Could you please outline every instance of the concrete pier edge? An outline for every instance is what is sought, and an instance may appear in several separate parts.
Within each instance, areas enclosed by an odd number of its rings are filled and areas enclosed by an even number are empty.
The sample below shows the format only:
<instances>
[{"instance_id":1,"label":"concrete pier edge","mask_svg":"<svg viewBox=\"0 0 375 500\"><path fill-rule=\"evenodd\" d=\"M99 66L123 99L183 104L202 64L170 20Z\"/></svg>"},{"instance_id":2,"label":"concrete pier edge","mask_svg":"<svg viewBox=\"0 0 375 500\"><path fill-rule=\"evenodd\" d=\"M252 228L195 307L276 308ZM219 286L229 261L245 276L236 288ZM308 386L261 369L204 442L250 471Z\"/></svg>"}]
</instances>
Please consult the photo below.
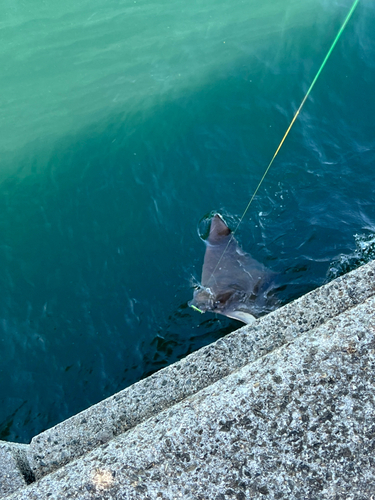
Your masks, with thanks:
<instances>
[{"instance_id":1,"label":"concrete pier edge","mask_svg":"<svg viewBox=\"0 0 375 500\"><path fill-rule=\"evenodd\" d=\"M84 456L140 424L184 400L191 397L220 380L259 360L267 354L296 341L301 337L362 304L375 295L375 260L319 288L247 326L243 327L222 339L193 353L182 360L133 385L34 437L29 445L16 445L0 442L0 464L7 464L9 481L0 483L0 498L50 474L67 464Z\"/></svg>"}]
</instances>

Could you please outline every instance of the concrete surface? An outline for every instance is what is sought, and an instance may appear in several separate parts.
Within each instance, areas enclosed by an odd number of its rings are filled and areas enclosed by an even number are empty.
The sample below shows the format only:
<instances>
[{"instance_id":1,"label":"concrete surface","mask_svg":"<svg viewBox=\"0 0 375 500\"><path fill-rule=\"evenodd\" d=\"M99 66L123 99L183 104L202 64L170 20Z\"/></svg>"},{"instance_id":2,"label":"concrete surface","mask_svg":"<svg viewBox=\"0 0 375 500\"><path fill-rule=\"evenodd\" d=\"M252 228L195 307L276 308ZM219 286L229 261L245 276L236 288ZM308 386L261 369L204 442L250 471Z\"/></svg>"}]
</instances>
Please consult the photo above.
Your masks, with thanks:
<instances>
[{"instance_id":1,"label":"concrete surface","mask_svg":"<svg viewBox=\"0 0 375 500\"><path fill-rule=\"evenodd\" d=\"M239 330L34 438L26 452L33 474L40 480L9 498L15 499L38 498L144 498L185 499L308 498L375 498L375 462L373 458L375 446L374 358L375 348L375 263L372 262Z\"/></svg>"},{"instance_id":2,"label":"concrete surface","mask_svg":"<svg viewBox=\"0 0 375 500\"><path fill-rule=\"evenodd\" d=\"M375 293L375 265L372 263L307 294L296 301L262 318L253 324L246 326L149 377L33 438L28 454L29 461L34 474L38 479L47 474L117 436L148 418L206 387L218 380L320 324L361 302Z\"/></svg>"},{"instance_id":3,"label":"concrete surface","mask_svg":"<svg viewBox=\"0 0 375 500\"><path fill-rule=\"evenodd\" d=\"M26 450L29 446L15 443L8 443L0 440L0 499L24 487L35 480L35 479L29 467L26 457Z\"/></svg>"}]
</instances>

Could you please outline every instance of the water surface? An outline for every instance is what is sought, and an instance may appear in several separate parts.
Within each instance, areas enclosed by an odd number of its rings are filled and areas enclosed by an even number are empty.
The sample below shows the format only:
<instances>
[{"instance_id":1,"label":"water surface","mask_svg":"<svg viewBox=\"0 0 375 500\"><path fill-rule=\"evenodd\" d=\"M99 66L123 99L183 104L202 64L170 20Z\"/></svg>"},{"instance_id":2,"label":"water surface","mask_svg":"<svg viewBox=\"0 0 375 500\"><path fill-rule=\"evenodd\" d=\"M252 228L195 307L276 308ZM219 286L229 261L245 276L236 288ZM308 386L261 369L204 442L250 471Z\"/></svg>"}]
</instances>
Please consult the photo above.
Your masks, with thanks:
<instances>
[{"instance_id":1,"label":"water surface","mask_svg":"<svg viewBox=\"0 0 375 500\"><path fill-rule=\"evenodd\" d=\"M220 211L235 226L350 8L352 2L327 0L243 2L221 0L157 2L145 1L22 2L13 0L3 3L0 25L0 173L0 325L0 438L27 442L37 433L237 328L241 324L223 317L200 315L186 306L192 295L191 279L200 277L204 246L198 235L199 220L214 209ZM375 232L374 186L375 46L373 36L375 9L372 1L361 1L239 230L237 236L243 248L268 267L287 276L283 299L284 303L324 283L356 248L355 234L370 235Z\"/></svg>"}]
</instances>

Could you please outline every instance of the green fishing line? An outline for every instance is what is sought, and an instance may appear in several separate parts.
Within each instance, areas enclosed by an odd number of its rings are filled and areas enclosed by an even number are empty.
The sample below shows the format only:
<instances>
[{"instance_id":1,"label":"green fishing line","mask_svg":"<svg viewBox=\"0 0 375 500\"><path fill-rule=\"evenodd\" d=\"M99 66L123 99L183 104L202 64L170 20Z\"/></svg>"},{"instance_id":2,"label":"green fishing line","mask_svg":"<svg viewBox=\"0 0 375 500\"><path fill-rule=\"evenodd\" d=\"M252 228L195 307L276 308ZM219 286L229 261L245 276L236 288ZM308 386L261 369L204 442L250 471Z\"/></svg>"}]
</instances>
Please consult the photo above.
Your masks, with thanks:
<instances>
[{"instance_id":1,"label":"green fishing line","mask_svg":"<svg viewBox=\"0 0 375 500\"><path fill-rule=\"evenodd\" d=\"M346 26L356 7L360 0L355 0L341 27L334 40L314 78L302 101L293 118L280 143L274 154L261 179L245 209L239 221L230 238L226 247L223 252L214 269L209 280L210 281L235 235L247 212L258 191L283 144L287 136L298 116L304 104L316 82L323 69L335 46Z\"/></svg>"},{"instance_id":2,"label":"green fishing line","mask_svg":"<svg viewBox=\"0 0 375 500\"><path fill-rule=\"evenodd\" d=\"M203 311L194 305L190 305L191 308L201 313L202 314L205 312Z\"/></svg>"}]
</instances>

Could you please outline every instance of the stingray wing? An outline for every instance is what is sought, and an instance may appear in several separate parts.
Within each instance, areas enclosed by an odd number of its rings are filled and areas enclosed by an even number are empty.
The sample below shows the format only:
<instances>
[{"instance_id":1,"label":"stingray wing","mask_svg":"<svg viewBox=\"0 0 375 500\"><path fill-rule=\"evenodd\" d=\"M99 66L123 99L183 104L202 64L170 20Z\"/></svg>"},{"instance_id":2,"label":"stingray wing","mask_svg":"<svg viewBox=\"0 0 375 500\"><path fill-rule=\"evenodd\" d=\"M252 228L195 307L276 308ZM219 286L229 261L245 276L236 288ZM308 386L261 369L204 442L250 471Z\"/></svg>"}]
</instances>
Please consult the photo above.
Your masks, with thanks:
<instances>
[{"instance_id":1,"label":"stingray wing","mask_svg":"<svg viewBox=\"0 0 375 500\"><path fill-rule=\"evenodd\" d=\"M206 241L206 249L202 273L202 285L211 289L215 296L219 297L227 295L231 291L237 290L249 296L256 294L260 284L264 278L266 272L265 268L248 254L244 253L239 246L236 240L232 235L230 230L221 217L217 213L212 220L209 236Z\"/></svg>"}]
</instances>

